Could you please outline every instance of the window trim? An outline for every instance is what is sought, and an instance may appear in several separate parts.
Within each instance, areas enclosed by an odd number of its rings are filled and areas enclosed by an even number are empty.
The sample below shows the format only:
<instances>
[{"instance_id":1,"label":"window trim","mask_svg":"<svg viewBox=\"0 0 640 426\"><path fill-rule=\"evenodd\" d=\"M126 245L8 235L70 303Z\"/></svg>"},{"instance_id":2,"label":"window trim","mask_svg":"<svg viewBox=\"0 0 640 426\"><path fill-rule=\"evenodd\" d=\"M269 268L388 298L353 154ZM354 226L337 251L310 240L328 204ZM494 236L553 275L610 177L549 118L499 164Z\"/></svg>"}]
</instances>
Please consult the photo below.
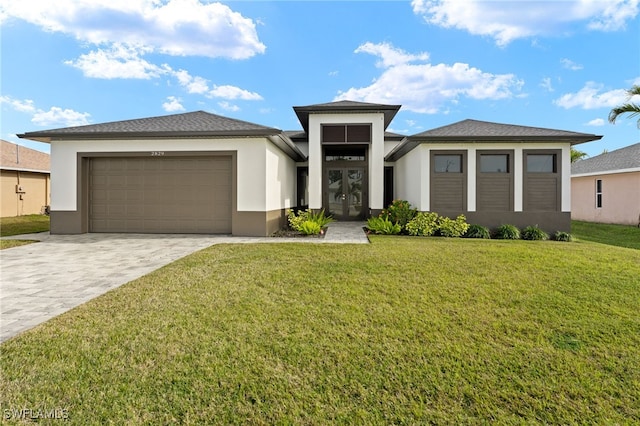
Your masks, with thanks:
<instances>
[{"instance_id":1,"label":"window trim","mask_svg":"<svg viewBox=\"0 0 640 426\"><path fill-rule=\"evenodd\" d=\"M601 209L603 206L603 180L601 179L596 179L595 182L595 205L596 209Z\"/></svg>"}]
</instances>

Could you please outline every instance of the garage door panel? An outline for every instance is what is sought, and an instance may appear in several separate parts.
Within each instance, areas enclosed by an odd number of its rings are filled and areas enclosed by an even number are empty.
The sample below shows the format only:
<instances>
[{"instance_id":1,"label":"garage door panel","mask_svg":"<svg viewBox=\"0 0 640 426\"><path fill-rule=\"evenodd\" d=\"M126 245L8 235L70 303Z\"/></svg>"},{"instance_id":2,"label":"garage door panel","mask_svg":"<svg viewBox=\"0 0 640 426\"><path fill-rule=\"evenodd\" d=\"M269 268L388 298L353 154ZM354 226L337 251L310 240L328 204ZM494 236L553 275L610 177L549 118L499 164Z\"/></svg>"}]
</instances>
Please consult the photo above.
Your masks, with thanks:
<instances>
[{"instance_id":1,"label":"garage door panel","mask_svg":"<svg viewBox=\"0 0 640 426\"><path fill-rule=\"evenodd\" d=\"M90 232L197 233L231 233L232 190L231 157L167 157L97 158L91 159L90 172Z\"/></svg>"}]
</instances>

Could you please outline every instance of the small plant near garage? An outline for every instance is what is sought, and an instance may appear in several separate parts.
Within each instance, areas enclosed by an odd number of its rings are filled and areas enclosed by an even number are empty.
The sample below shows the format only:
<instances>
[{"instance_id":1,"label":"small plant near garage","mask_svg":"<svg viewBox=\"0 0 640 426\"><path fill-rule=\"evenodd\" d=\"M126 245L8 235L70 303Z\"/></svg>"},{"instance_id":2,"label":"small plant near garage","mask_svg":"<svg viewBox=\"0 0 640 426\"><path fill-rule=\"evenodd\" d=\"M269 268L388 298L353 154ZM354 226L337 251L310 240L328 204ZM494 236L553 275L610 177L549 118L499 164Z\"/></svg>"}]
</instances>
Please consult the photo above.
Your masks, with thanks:
<instances>
[{"instance_id":1,"label":"small plant near garage","mask_svg":"<svg viewBox=\"0 0 640 426\"><path fill-rule=\"evenodd\" d=\"M569 242L573 241L573 239L570 233L565 232L561 231L559 231L554 234L554 240L557 241L565 242Z\"/></svg>"},{"instance_id":2,"label":"small plant near garage","mask_svg":"<svg viewBox=\"0 0 640 426\"><path fill-rule=\"evenodd\" d=\"M468 229L464 236L466 238L489 239L491 238L490 230L486 227L476 224L471 224Z\"/></svg>"},{"instance_id":3,"label":"small plant near garage","mask_svg":"<svg viewBox=\"0 0 640 426\"><path fill-rule=\"evenodd\" d=\"M546 232L541 229L536 225L534 226L528 226L522 230L521 235L523 240L540 241L548 240L549 236Z\"/></svg>"},{"instance_id":4,"label":"small plant near garage","mask_svg":"<svg viewBox=\"0 0 640 426\"><path fill-rule=\"evenodd\" d=\"M387 217L391 222L399 224L401 228L401 232L405 231L407 223L412 220L417 213L417 209L412 207L408 201L404 200L394 200L387 208L383 210L380 216Z\"/></svg>"},{"instance_id":5,"label":"small plant near garage","mask_svg":"<svg viewBox=\"0 0 640 426\"><path fill-rule=\"evenodd\" d=\"M520 239L520 230L516 226L509 224L504 224L496 229L495 234L495 239L501 239L516 240Z\"/></svg>"},{"instance_id":6,"label":"small plant near garage","mask_svg":"<svg viewBox=\"0 0 640 426\"><path fill-rule=\"evenodd\" d=\"M367 228L372 232L376 234L387 235L395 235L400 234L402 229L400 224L392 222L387 216L382 215L379 217L373 217L368 219L367 224Z\"/></svg>"},{"instance_id":7,"label":"small plant near garage","mask_svg":"<svg viewBox=\"0 0 640 426\"><path fill-rule=\"evenodd\" d=\"M409 235L416 236L432 236L438 229L438 214L434 212L419 212L408 222L406 226L406 230Z\"/></svg>"},{"instance_id":8,"label":"small plant near garage","mask_svg":"<svg viewBox=\"0 0 640 426\"><path fill-rule=\"evenodd\" d=\"M469 225L466 221L466 217L463 215L459 215L455 220L447 217L441 216L437 220L439 232L439 235L446 237L460 237L464 235L468 229Z\"/></svg>"}]
</instances>

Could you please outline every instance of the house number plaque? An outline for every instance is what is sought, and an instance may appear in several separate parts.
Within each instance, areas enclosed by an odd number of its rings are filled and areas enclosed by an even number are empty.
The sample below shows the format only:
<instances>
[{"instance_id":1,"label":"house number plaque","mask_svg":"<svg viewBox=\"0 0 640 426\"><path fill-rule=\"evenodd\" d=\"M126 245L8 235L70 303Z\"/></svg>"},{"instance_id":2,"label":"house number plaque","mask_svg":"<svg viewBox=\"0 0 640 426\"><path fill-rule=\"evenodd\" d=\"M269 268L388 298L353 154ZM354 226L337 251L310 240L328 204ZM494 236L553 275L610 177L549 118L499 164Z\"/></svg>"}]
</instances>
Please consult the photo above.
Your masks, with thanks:
<instances>
[{"instance_id":1,"label":"house number plaque","mask_svg":"<svg viewBox=\"0 0 640 426\"><path fill-rule=\"evenodd\" d=\"M165 154L165 152L163 151L151 151L151 156L164 156Z\"/></svg>"}]
</instances>

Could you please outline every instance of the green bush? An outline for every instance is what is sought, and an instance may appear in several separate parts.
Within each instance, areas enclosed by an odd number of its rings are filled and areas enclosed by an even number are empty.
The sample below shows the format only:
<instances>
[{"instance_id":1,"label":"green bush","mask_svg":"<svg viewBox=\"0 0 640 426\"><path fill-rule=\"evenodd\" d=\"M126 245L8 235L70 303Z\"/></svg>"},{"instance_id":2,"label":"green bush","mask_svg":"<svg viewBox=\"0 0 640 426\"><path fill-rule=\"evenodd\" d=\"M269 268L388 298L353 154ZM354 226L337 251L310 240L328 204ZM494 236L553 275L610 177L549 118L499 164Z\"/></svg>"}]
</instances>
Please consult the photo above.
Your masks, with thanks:
<instances>
[{"instance_id":1,"label":"green bush","mask_svg":"<svg viewBox=\"0 0 640 426\"><path fill-rule=\"evenodd\" d=\"M399 234L402 229L398 223L394 223L389 220L385 215L381 217L373 217L368 219L367 224L367 228L372 232L376 234L393 235Z\"/></svg>"},{"instance_id":2,"label":"green bush","mask_svg":"<svg viewBox=\"0 0 640 426\"><path fill-rule=\"evenodd\" d=\"M329 216L325 216L324 209L317 213L315 213L311 210L307 209L308 210L301 210L297 213L291 209L288 213L288 221L290 228L296 231L304 233L302 226L305 222L312 222L317 224L321 229L325 227L334 220Z\"/></svg>"},{"instance_id":3,"label":"green bush","mask_svg":"<svg viewBox=\"0 0 640 426\"><path fill-rule=\"evenodd\" d=\"M504 224L497 228L495 235L495 238L500 239L508 239L515 240L520 239L520 230L513 225L508 224Z\"/></svg>"},{"instance_id":4,"label":"green bush","mask_svg":"<svg viewBox=\"0 0 640 426\"><path fill-rule=\"evenodd\" d=\"M303 223L309 219L310 210L301 210L296 213L294 210L289 210L288 215L288 221L290 228L296 231L300 232L302 223Z\"/></svg>"},{"instance_id":5,"label":"green bush","mask_svg":"<svg viewBox=\"0 0 640 426\"><path fill-rule=\"evenodd\" d=\"M309 220L307 220L300 225L300 232L305 235L316 235L320 234L322 228L321 227L317 222Z\"/></svg>"},{"instance_id":6,"label":"green bush","mask_svg":"<svg viewBox=\"0 0 640 426\"><path fill-rule=\"evenodd\" d=\"M541 229L537 226L528 226L522 230L521 236L523 240L528 240L539 241L548 240L549 236L546 232Z\"/></svg>"},{"instance_id":7,"label":"green bush","mask_svg":"<svg viewBox=\"0 0 640 426\"><path fill-rule=\"evenodd\" d=\"M490 239L491 237L489 229L481 225L475 224L471 224L468 229L464 236L466 238Z\"/></svg>"},{"instance_id":8,"label":"green bush","mask_svg":"<svg viewBox=\"0 0 640 426\"><path fill-rule=\"evenodd\" d=\"M325 216L325 214L324 210L322 210L317 213L310 211L308 215L308 220L309 220L318 224L321 228L325 228L328 224L334 221L334 219L330 216Z\"/></svg>"},{"instance_id":9,"label":"green bush","mask_svg":"<svg viewBox=\"0 0 640 426\"><path fill-rule=\"evenodd\" d=\"M461 214L455 220L447 217L442 216L438 217L438 228L440 236L449 237L460 237L464 235L468 229L469 225L466 221L466 217Z\"/></svg>"},{"instance_id":10,"label":"green bush","mask_svg":"<svg viewBox=\"0 0 640 426\"><path fill-rule=\"evenodd\" d=\"M411 207L411 205L408 201L404 200L394 200L387 208L383 210L380 216L385 217L391 221L391 222L399 224L401 228L401 230L405 230L406 225L417 213L417 209Z\"/></svg>"},{"instance_id":11,"label":"green bush","mask_svg":"<svg viewBox=\"0 0 640 426\"><path fill-rule=\"evenodd\" d=\"M405 228L409 235L418 236L431 236L437 231L438 227L438 214L434 212L419 212L407 223Z\"/></svg>"},{"instance_id":12,"label":"green bush","mask_svg":"<svg viewBox=\"0 0 640 426\"><path fill-rule=\"evenodd\" d=\"M554 240L558 241L567 242L571 242L573 239L570 233L565 232L561 231L559 231L554 234Z\"/></svg>"}]
</instances>

